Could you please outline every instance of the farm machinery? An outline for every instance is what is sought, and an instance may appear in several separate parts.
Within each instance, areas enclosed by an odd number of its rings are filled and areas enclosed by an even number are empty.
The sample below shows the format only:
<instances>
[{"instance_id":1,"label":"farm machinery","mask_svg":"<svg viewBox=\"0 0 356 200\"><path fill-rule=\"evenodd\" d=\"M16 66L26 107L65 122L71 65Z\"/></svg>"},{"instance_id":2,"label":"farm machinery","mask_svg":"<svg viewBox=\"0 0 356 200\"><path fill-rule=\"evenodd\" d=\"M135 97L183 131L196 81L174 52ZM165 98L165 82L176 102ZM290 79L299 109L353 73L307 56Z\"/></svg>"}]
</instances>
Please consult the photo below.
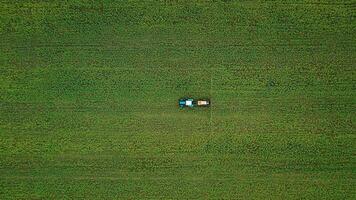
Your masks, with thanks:
<instances>
[{"instance_id":1,"label":"farm machinery","mask_svg":"<svg viewBox=\"0 0 356 200\"><path fill-rule=\"evenodd\" d=\"M180 108L187 107L206 107L210 105L210 100L208 99L200 99L196 100L192 98L181 98L183 99L179 99L178 103Z\"/></svg>"}]
</instances>

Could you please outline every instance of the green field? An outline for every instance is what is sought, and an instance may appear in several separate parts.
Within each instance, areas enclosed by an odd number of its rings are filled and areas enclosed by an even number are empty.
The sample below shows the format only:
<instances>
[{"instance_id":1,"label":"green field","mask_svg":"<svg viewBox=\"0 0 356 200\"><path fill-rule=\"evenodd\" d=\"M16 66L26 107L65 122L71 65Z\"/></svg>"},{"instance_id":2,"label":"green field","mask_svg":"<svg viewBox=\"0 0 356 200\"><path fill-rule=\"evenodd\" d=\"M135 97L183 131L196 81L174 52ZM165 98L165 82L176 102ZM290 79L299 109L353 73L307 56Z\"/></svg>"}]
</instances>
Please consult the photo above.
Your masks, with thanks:
<instances>
[{"instance_id":1,"label":"green field","mask_svg":"<svg viewBox=\"0 0 356 200\"><path fill-rule=\"evenodd\" d=\"M356 4L355 0L215 1L101 1L1 0L0 5L0 199L321 199L356 199ZM211 98L211 108L179 109L176 100L185 96Z\"/></svg>"}]
</instances>

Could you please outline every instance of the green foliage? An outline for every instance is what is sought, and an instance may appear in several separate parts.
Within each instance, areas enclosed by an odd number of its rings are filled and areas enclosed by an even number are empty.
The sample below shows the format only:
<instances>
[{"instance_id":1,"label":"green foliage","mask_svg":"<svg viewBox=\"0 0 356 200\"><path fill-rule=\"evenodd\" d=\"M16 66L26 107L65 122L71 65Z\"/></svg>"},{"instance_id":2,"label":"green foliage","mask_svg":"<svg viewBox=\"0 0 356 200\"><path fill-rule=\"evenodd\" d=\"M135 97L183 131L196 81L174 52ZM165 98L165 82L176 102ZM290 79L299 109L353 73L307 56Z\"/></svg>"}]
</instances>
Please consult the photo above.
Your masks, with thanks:
<instances>
[{"instance_id":1,"label":"green foliage","mask_svg":"<svg viewBox=\"0 0 356 200\"><path fill-rule=\"evenodd\" d=\"M80 0L52 1L17 0L0 2L0 199L264 199L355 199L355 87L355 37L354 2L345 0L329 1L229 1L84 1ZM186 96L212 98L211 108L179 109L176 100Z\"/></svg>"}]
</instances>

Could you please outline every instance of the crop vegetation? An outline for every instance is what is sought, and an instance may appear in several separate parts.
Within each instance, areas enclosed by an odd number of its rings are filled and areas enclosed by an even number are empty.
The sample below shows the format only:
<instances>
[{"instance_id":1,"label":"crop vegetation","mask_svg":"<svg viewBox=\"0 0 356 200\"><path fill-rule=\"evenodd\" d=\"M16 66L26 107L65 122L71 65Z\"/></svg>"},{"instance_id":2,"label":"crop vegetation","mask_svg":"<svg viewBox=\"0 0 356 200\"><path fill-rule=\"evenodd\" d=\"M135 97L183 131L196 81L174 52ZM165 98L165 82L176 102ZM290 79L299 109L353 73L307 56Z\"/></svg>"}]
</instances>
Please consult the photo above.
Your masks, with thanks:
<instances>
[{"instance_id":1,"label":"crop vegetation","mask_svg":"<svg viewBox=\"0 0 356 200\"><path fill-rule=\"evenodd\" d=\"M2 0L0 7L0 199L240 199L355 199L355 101L355 83L356 39L355 2L346 0L226 1L88 1L76 0L66 1ZM211 98L212 106L208 108L178 109L177 100L185 96Z\"/></svg>"}]
</instances>

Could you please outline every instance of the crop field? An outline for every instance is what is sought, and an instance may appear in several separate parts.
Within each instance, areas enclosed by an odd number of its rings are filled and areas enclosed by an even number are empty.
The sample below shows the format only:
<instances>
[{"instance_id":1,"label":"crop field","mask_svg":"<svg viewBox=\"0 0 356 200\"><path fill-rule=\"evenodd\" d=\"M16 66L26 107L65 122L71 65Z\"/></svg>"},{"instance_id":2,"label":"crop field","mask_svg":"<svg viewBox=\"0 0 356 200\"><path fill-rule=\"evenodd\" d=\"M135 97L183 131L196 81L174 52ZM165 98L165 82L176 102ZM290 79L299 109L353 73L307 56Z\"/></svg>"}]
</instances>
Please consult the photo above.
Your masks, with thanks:
<instances>
[{"instance_id":1,"label":"crop field","mask_svg":"<svg viewBox=\"0 0 356 200\"><path fill-rule=\"evenodd\" d=\"M65 1L27 0L0 0L0 199L343 199L356 199L356 15L356 2L352 0L216 1L97 1L69 0ZM207 108L180 109L177 104L180 97L211 98L212 105Z\"/></svg>"}]
</instances>

